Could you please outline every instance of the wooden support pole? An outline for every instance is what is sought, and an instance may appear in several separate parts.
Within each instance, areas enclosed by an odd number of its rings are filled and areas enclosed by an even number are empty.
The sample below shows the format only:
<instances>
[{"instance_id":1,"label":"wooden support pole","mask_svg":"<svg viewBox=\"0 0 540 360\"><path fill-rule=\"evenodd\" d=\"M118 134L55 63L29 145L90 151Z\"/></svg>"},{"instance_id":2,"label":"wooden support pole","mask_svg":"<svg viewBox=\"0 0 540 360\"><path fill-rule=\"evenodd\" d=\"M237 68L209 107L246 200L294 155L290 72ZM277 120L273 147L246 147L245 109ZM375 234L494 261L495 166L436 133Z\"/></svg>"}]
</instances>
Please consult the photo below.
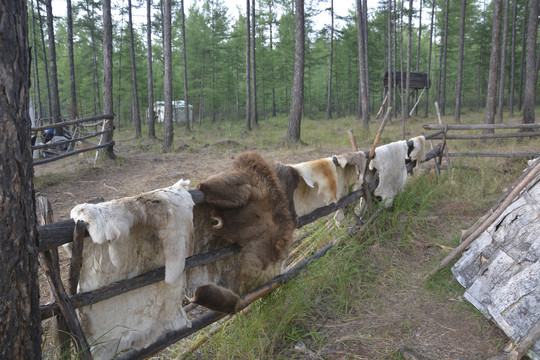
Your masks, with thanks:
<instances>
[{"instance_id":1,"label":"wooden support pole","mask_svg":"<svg viewBox=\"0 0 540 360\"><path fill-rule=\"evenodd\" d=\"M536 137L540 136L540 131L535 132L531 132L525 133L518 132L514 133L504 133L482 134L455 134L447 135L447 139L459 139L463 140L464 139L468 140L473 139L482 139L507 138L515 138L532 137ZM441 136L438 136L434 139L441 139Z\"/></svg>"},{"instance_id":2,"label":"wooden support pole","mask_svg":"<svg viewBox=\"0 0 540 360\"><path fill-rule=\"evenodd\" d=\"M388 96L389 92L387 92L384 98L380 108L375 118L375 120L378 120L384 109L385 104L388 98Z\"/></svg>"},{"instance_id":3,"label":"wooden support pole","mask_svg":"<svg viewBox=\"0 0 540 360\"><path fill-rule=\"evenodd\" d=\"M59 272L54 270L52 251L48 251L40 254L40 261L48 280L57 300L59 311L65 319L68 325L70 331L76 344L78 355L81 359L87 360L91 360L92 356L90 352L90 348L80 325L75 309L71 303L61 281Z\"/></svg>"},{"instance_id":4,"label":"wooden support pole","mask_svg":"<svg viewBox=\"0 0 540 360\"><path fill-rule=\"evenodd\" d=\"M77 288L79 280L81 267L82 267L83 255L83 250L84 240L86 229L86 223L80 219L76 224L74 230L72 250L70 266L69 273L69 288L68 290L70 295L73 295L77 293Z\"/></svg>"},{"instance_id":5,"label":"wooden support pole","mask_svg":"<svg viewBox=\"0 0 540 360\"><path fill-rule=\"evenodd\" d=\"M358 148L356 140L354 136L353 131L352 129L348 129L347 131L351 145L353 152L357 152L358 150Z\"/></svg>"},{"instance_id":6,"label":"wooden support pole","mask_svg":"<svg viewBox=\"0 0 540 360\"><path fill-rule=\"evenodd\" d=\"M533 166L527 169L527 175L516 185L497 209L470 235L446 257L441 262L438 267L437 267L430 272L428 276L435 274L440 269L448 264L467 247L484 231L496 220L513 201L515 198L540 171L540 161Z\"/></svg>"},{"instance_id":7,"label":"wooden support pole","mask_svg":"<svg viewBox=\"0 0 540 360\"><path fill-rule=\"evenodd\" d=\"M109 129L108 130L100 131L93 133L89 135L64 141L53 143L55 144L46 144L31 146L32 150L35 150L48 148L52 148L66 144L68 144L94 137L95 137L111 131L113 130Z\"/></svg>"}]
</instances>

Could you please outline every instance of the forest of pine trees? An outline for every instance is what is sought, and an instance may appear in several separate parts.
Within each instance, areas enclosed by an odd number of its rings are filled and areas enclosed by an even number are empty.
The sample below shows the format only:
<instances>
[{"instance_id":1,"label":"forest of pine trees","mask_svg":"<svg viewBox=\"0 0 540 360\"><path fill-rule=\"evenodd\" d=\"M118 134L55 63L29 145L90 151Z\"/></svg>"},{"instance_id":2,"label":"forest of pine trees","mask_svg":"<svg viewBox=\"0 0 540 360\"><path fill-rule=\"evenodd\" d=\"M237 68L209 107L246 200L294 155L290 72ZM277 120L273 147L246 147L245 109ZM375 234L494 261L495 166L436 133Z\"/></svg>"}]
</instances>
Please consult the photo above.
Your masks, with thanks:
<instances>
[{"instance_id":1,"label":"forest of pine trees","mask_svg":"<svg viewBox=\"0 0 540 360\"><path fill-rule=\"evenodd\" d=\"M230 120L246 121L247 126L279 116L292 117L296 32L296 9L303 8L304 35L303 118L319 119L348 116L363 117L366 126L370 114L376 114L385 95L382 79L388 70L430 73L431 88L421 99L415 111L420 116L434 116L433 102L438 101L444 114L454 114L457 122L461 113L468 110L486 111L485 122L502 121L501 111L522 112L527 92L537 94L538 48L538 4L536 0L471 0L467 1L427 0L402 1L388 0L351 2L348 14L335 13L333 0L304 2L300 8L295 0L263 0L239 2L237 8L229 10L223 0L208 0L193 2L188 7L180 0L112 1L113 97L116 128L134 128L136 136L141 136L140 122L147 123L149 101L163 101L166 97L163 89L172 88L172 100L189 100L195 127L202 122ZM46 12L51 0L28 0L28 30L33 60L31 93L38 117L54 119L58 116L88 116L103 113L103 21L101 1L87 0L54 1L54 12L71 15L51 18ZM394 108L394 117L401 118L401 108L411 109L417 99L400 96L406 92L404 81L403 89L395 88L387 103ZM327 24L316 24L313 19L321 12L327 12ZM165 40L171 35L171 65L166 61L168 53ZM164 83L164 71L172 74L172 84ZM171 29L164 28L165 21L169 8ZM145 16L134 17L130 14L135 10ZM151 29L148 29L146 14L150 14ZM70 56L70 36L74 44ZM156 136L151 126L148 136ZM62 12L55 9L60 5L65 7ZM55 47L48 41L53 36ZM58 87L58 100L53 92Z\"/></svg>"}]
</instances>

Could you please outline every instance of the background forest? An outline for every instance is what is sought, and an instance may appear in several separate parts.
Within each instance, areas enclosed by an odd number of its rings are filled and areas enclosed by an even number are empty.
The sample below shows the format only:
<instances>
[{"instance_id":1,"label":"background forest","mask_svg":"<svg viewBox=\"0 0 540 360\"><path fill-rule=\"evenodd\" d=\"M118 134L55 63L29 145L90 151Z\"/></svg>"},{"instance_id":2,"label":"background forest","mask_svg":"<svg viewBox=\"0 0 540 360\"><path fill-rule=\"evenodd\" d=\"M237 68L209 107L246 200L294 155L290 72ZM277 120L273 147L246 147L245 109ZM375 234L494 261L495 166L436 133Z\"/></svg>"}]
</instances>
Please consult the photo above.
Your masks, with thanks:
<instances>
[{"instance_id":1,"label":"background forest","mask_svg":"<svg viewBox=\"0 0 540 360\"><path fill-rule=\"evenodd\" d=\"M530 1L507 0L431 1L427 0L360 2L366 23L364 37L368 45L365 49L370 114L376 114L384 97L383 78L389 67L389 55L392 69L405 72L410 58L410 71L429 73L431 87L423 95L415 111L418 116L434 115L433 101L438 101L443 115L456 112L460 43L464 44L460 111L481 110L486 106L494 21L494 3L501 6L503 22L496 25L500 30L501 54L498 67L499 101L512 114L522 109L525 84L527 26ZM246 119L246 2L234 9L228 8L223 0L194 1L185 11L185 48L188 97L196 123ZM348 14L334 14L332 0L318 2L307 1L304 8L305 32L304 117L310 119L358 115L359 55L356 4L351 2ZM147 80L149 76L147 49L151 47L154 101L164 101L164 54L163 2L158 0L113 1L113 86L116 128L133 127L139 115L146 122L149 104ZM290 0L256 0L254 13L256 94L258 119L263 121L290 114L295 52L295 2ZM100 0L69 0L73 22L74 79L78 118L102 113L102 12ZM29 4L29 42L33 48L32 87L31 92L39 118L51 117L51 107L48 63L50 56L48 41L51 36L46 19L46 3L31 0ZM72 116L68 44L68 15L53 18L60 111L63 116ZM172 100L184 100L182 25L182 1L172 1ZM151 12L151 41L147 42L148 28L145 16L137 15L133 21L132 10L144 15L148 5ZM403 104L398 91L390 100L397 117ZM54 13L66 14L66 1L53 1ZM325 25L313 21L321 12L327 13ZM464 10L463 34L459 31ZM417 99L411 95L409 110ZM134 64L130 61L132 45ZM132 42L129 35L133 23ZM133 83L137 91L133 96Z\"/></svg>"}]
</instances>

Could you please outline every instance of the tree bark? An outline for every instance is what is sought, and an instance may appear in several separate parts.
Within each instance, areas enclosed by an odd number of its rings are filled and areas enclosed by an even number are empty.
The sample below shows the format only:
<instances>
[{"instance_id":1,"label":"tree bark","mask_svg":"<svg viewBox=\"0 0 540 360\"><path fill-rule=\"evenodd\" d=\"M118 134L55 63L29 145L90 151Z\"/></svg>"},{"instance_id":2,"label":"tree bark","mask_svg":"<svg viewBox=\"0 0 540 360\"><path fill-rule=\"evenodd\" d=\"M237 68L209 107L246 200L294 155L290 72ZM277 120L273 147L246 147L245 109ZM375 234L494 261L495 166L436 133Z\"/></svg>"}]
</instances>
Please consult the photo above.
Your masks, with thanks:
<instances>
[{"instance_id":1,"label":"tree bark","mask_svg":"<svg viewBox=\"0 0 540 360\"><path fill-rule=\"evenodd\" d=\"M273 7L273 0L269 0L269 17L270 15L269 28L270 53L272 56L273 52L273 24L274 20ZM276 104L275 90L274 81L275 77L274 72L275 74L273 63L271 64L272 92L272 117L277 117Z\"/></svg>"},{"instance_id":2,"label":"tree bark","mask_svg":"<svg viewBox=\"0 0 540 360\"><path fill-rule=\"evenodd\" d=\"M97 60L95 41L95 35L94 6L94 2L89 3L89 1L87 0L86 3L89 21L90 38L91 42L92 49L93 71L93 78L95 93L95 98L97 105L97 109L94 103L94 116L101 112L101 97L99 85L98 67Z\"/></svg>"},{"instance_id":3,"label":"tree bark","mask_svg":"<svg viewBox=\"0 0 540 360\"><path fill-rule=\"evenodd\" d=\"M514 0L513 3L512 26L511 47L511 66L510 73L509 96L509 104L510 116L514 116L514 107L515 85L515 67L516 45L516 40L517 18L517 4L518 0Z\"/></svg>"},{"instance_id":4,"label":"tree bark","mask_svg":"<svg viewBox=\"0 0 540 360\"><path fill-rule=\"evenodd\" d=\"M155 130L155 122L154 99L153 77L152 46L152 29L151 14L152 0L147 0L147 33L146 31L147 39L147 69L148 77L147 81L148 97L148 138L152 139L156 139Z\"/></svg>"},{"instance_id":5,"label":"tree bark","mask_svg":"<svg viewBox=\"0 0 540 360\"><path fill-rule=\"evenodd\" d=\"M443 70L442 79L442 83L441 106L441 111L442 115L445 115L446 103L446 95L447 61L448 34L449 18L449 4L450 0L446 0L445 21L444 41L443 48L443 65L442 72Z\"/></svg>"},{"instance_id":6,"label":"tree bark","mask_svg":"<svg viewBox=\"0 0 540 360\"><path fill-rule=\"evenodd\" d=\"M250 52L251 38L250 34L251 30L250 21L250 0L246 0L246 128L251 131L252 130L251 111L251 98L250 77L251 73L250 69L251 65L250 58Z\"/></svg>"},{"instance_id":7,"label":"tree bark","mask_svg":"<svg viewBox=\"0 0 540 360\"><path fill-rule=\"evenodd\" d=\"M495 119L496 104L497 96L497 85L498 73L500 62L500 41L501 33L502 11L502 0L494 0L493 26L492 37L492 46L490 60L490 64L488 85L485 115L485 124L493 124ZM484 133L492 133L494 130L485 130Z\"/></svg>"},{"instance_id":8,"label":"tree bark","mask_svg":"<svg viewBox=\"0 0 540 360\"><path fill-rule=\"evenodd\" d=\"M413 0L409 0L408 19L408 24L407 47L407 58L406 81L406 86L405 101L405 105L403 110L403 114L405 118L409 118L409 106L410 99L409 95L410 91L411 64L411 56L412 34L412 22L413 4Z\"/></svg>"},{"instance_id":9,"label":"tree bark","mask_svg":"<svg viewBox=\"0 0 540 360\"><path fill-rule=\"evenodd\" d=\"M527 23L528 17L525 15L528 13L529 3L528 1L525 1L524 19L523 20L521 32L522 36L521 53L520 78L519 84L518 101L518 111L521 111L523 102L523 88L525 69L525 63L527 40L526 34L527 28Z\"/></svg>"},{"instance_id":10,"label":"tree bark","mask_svg":"<svg viewBox=\"0 0 540 360\"><path fill-rule=\"evenodd\" d=\"M43 111L42 107L39 77L38 63L37 48L36 34L35 27L35 18L34 5L33 0L31 0L32 23L33 35L33 49L34 59L33 64L34 62L35 76L35 87L37 90L37 104L39 111L39 118L42 119L43 117Z\"/></svg>"},{"instance_id":11,"label":"tree bark","mask_svg":"<svg viewBox=\"0 0 540 360\"><path fill-rule=\"evenodd\" d=\"M366 65L364 48L367 44L364 44L364 34L363 13L361 0L356 0L357 14L357 28L358 38L359 60L359 110L362 113L357 115L357 120L362 119L362 125L366 130L369 126L370 117L369 110L369 90L366 84Z\"/></svg>"},{"instance_id":12,"label":"tree bark","mask_svg":"<svg viewBox=\"0 0 540 360\"><path fill-rule=\"evenodd\" d=\"M330 3L331 27L330 25L330 42L329 65L329 69L327 93L327 102L326 115L327 119L332 119L331 104L332 84L333 50L334 26L334 15L333 0L331 0Z\"/></svg>"},{"instance_id":13,"label":"tree bark","mask_svg":"<svg viewBox=\"0 0 540 360\"><path fill-rule=\"evenodd\" d=\"M461 13L460 34L459 43L458 66L457 83L455 108L454 117L454 122L460 122L461 110L461 96L462 86L463 64L463 59L465 36L465 26L466 4L467 0L462 0L461 9Z\"/></svg>"},{"instance_id":14,"label":"tree bark","mask_svg":"<svg viewBox=\"0 0 540 360\"><path fill-rule=\"evenodd\" d=\"M2 311L0 311L0 359L41 359L41 326L39 312L39 295L37 257L37 236L34 197L32 158L30 145L31 125L29 116L30 54L28 47L28 22L27 1L1 0L0 5L2 32L0 39L0 115L0 142L2 148L0 186L0 260L4 270L0 280L0 292L2 299Z\"/></svg>"},{"instance_id":15,"label":"tree bark","mask_svg":"<svg viewBox=\"0 0 540 360\"><path fill-rule=\"evenodd\" d=\"M135 59L135 49L133 30L132 9L132 5L131 0L128 0L129 32L130 30L130 52L131 56L132 84L132 103L133 119L135 126L136 134L136 138L140 138L142 136L141 125L141 120L140 116L138 95L137 86L136 66Z\"/></svg>"},{"instance_id":16,"label":"tree bark","mask_svg":"<svg viewBox=\"0 0 540 360\"><path fill-rule=\"evenodd\" d=\"M111 0L103 0L102 4L103 20L103 105L105 114L110 115L114 115L113 94L113 58L112 35ZM105 133L102 138L101 143L105 144L109 143L113 143L114 118L105 120L104 129L110 129L110 132ZM114 146L112 145L100 152L100 156L105 156L110 159L115 159Z\"/></svg>"},{"instance_id":17,"label":"tree bark","mask_svg":"<svg viewBox=\"0 0 540 360\"><path fill-rule=\"evenodd\" d=\"M251 9L251 45L252 54L251 58L252 68L251 74L252 78L252 119L254 125L258 125L259 121L258 120L257 92L256 69L256 47L255 43L256 39L255 22L255 0L252 0Z\"/></svg>"},{"instance_id":18,"label":"tree bark","mask_svg":"<svg viewBox=\"0 0 540 360\"><path fill-rule=\"evenodd\" d=\"M304 19L304 0L295 0L295 50L294 75L292 93L292 102L288 129L286 135L286 142L291 145L296 144L300 141L301 125L301 121L303 113L304 87L304 62L305 58L304 47L305 36Z\"/></svg>"},{"instance_id":19,"label":"tree bark","mask_svg":"<svg viewBox=\"0 0 540 360\"><path fill-rule=\"evenodd\" d=\"M42 46L43 52L43 60L45 73L45 77L47 90L47 97L48 103L47 116L49 119L49 123L52 123L52 99L50 85L50 80L48 66L48 60L46 51L46 47L44 38L43 23L41 14L40 9L39 2L37 2L36 5L40 27L41 39Z\"/></svg>"},{"instance_id":20,"label":"tree bark","mask_svg":"<svg viewBox=\"0 0 540 360\"><path fill-rule=\"evenodd\" d=\"M539 7L538 0L529 0L529 12L527 38L527 49L526 58L527 62L526 67L526 74L525 89L523 111L523 124L535 123L535 98L536 86L538 75L538 71L536 63L536 46L538 26L538 15Z\"/></svg>"},{"instance_id":21,"label":"tree bark","mask_svg":"<svg viewBox=\"0 0 540 360\"><path fill-rule=\"evenodd\" d=\"M394 70L393 72L392 41L392 0L388 0L387 14L388 16L387 21L388 43L388 73L387 94L388 98L387 103L387 108L393 108L392 95L393 84L394 84L393 80ZM389 119L391 119L391 113Z\"/></svg>"},{"instance_id":22,"label":"tree bark","mask_svg":"<svg viewBox=\"0 0 540 360\"><path fill-rule=\"evenodd\" d=\"M504 90L505 86L505 77L507 48L508 36L507 37L508 30L509 6L510 8L509 0L505 0L504 3L505 10L504 10L503 33L502 47L501 54L501 60L499 82L498 103L498 107L496 116L497 118L497 122L502 123L503 121Z\"/></svg>"},{"instance_id":23,"label":"tree bark","mask_svg":"<svg viewBox=\"0 0 540 360\"><path fill-rule=\"evenodd\" d=\"M52 5L51 0L46 0L47 17L47 21L49 49L49 62L51 81L51 90L52 102L53 106L52 111L53 122L56 123L61 122L60 115L60 104L59 95L57 74L56 57L56 52L54 30L53 18L52 9ZM63 136L63 129L60 127L55 130L55 135Z\"/></svg>"},{"instance_id":24,"label":"tree bark","mask_svg":"<svg viewBox=\"0 0 540 360\"><path fill-rule=\"evenodd\" d=\"M72 11L71 0L67 0L67 24L68 46L69 67L70 79L70 92L71 98L70 115L72 119L76 119L78 116L78 111L76 95L75 76L74 62L73 45L73 30Z\"/></svg>"},{"instance_id":25,"label":"tree bark","mask_svg":"<svg viewBox=\"0 0 540 360\"><path fill-rule=\"evenodd\" d=\"M164 46L163 52L164 62L164 124L165 130L162 151L166 152L170 150L172 146L173 138L172 99L172 54L171 31L171 0L163 0L163 6Z\"/></svg>"},{"instance_id":26,"label":"tree bark","mask_svg":"<svg viewBox=\"0 0 540 360\"><path fill-rule=\"evenodd\" d=\"M428 77L428 81L431 81L431 61L432 55L433 37L434 17L435 5L436 1L432 1L431 15L430 34L429 47L428 64L427 71ZM429 87L426 91L426 95L425 112L424 117L426 118L428 117L429 105L429 94L430 90Z\"/></svg>"},{"instance_id":27,"label":"tree bark","mask_svg":"<svg viewBox=\"0 0 540 360\"><path fill-rule=\"evenodd\" d=\"M185 132L187 133L191 131L190 126L190 114L188 92L187 64L186 42L185 33L185 19L184 4L184 0L181 0L181 20L182 22L181 27L183 63L183 75L184 89L185 123Z\"/></svg>"}]
</instances>

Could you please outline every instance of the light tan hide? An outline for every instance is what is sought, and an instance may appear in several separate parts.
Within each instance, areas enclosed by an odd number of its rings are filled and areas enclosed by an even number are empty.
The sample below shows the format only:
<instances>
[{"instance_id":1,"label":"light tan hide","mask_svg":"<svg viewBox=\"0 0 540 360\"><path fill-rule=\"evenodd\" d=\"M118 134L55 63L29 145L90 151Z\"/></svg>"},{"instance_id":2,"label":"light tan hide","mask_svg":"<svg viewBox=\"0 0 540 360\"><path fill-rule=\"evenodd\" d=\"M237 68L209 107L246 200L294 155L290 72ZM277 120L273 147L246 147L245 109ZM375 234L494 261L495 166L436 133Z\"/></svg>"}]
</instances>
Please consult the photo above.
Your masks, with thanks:
<instances>
[{"instance_id":1,"label":"light tan hide","mask_svg":"<svg viewBox=\"0 0 540 360\"><path fill-rule=\"evenodd\" d=\"M385 207L391 207L395 196L402 191L407 180L407 172L405 162L408 147L406 141L402 140L378 147L375 151L375 157L370 163L369 167L371 170L376 169L379 171L379 183L374 192L374 196L380 196Z\"/></svg>"},{"instance_id":2,"label":"light tan hide","mask_svg":"<svg viewBox=\"0 0 540 360\"><path fill-rule=\"evenodd\" d=\"M132 348L142 348L152 343L164 332L191 325L182 307L185 285L184 263L192 247L193 225L193 201L188 191L189 181L181 180L172 186L135 196L97 204L81 204L72 209L71 216L74 221L84 220L91 238L85 238L82 265L78 291L83 292L93 290L123 279L130 278L165 265L165 280L82 308L78 310L81 324L91 346L94 359L111 359L116 353Z\"/></svg>"},{"instance_id":3,"label":"light tan hide","mask_svg":"<svg viewBox=\"0 0 540 360\"><path fill-rule=\"evenodd\" d=\"M300 181L293 195L294 205L297 215L300 216L311 213L315 209L322 207L331 203L336 203L342 197L357 189L362 183L362 178L366 160L364 152L353 152L297 164L288 165L297 170L300 176ZM338 166L333 162L335 157Z\"/></svg>"},{"instance_id":4,"label":"light tan hide","mask_svg":"<svg viewBox=\"0 0 540 360\"><path fill-rule=\"evenodd\" d=\"M408 140L413 142L413 146L411 151L408 157L412 160L417 160L417 166L422 162L425 160L426 151L425 150L425 136L421 135Z\"/></svg>"}]
</instances>

